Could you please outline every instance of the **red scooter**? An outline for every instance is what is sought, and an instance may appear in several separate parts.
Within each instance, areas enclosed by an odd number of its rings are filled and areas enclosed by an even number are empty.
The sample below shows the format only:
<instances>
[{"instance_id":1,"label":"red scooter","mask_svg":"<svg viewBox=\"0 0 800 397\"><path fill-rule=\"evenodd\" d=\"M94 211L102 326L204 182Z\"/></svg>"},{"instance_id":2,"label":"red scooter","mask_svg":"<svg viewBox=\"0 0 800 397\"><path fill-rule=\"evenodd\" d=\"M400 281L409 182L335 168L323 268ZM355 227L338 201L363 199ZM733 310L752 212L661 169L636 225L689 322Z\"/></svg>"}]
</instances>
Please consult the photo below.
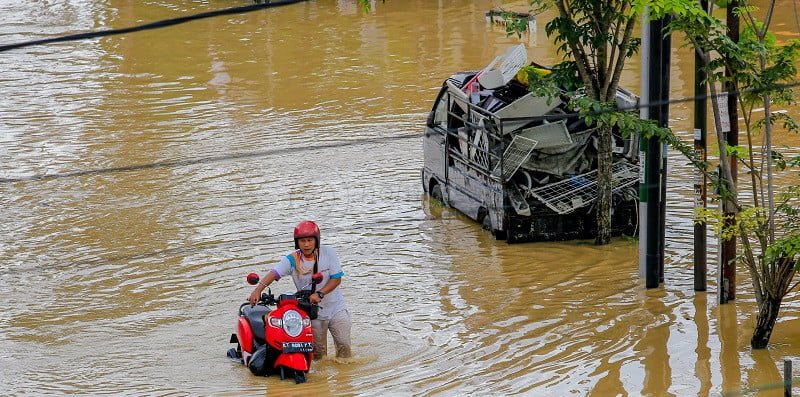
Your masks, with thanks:
<instances>
[{"instance_id":1,"label":"red scooter","mask_svg":"<svg viewBox=\"0 0 800 397\"><path fill-rule=\"evenodd\" d=\"M309 303L309 296L315 292L304 288L295 293L283 293L276 299L270 290L262 294L259 301L255 306L245 303L240 306L236 332L231 335L230 342L237 343L237 347L229 349L227 353L228 357L245 365L257 376L267 376L278 372L282 380L293 375L297 384L304 383L312 361L313 341L313 334L311 326L311 319L315 318L319 306ZM259 275L252 273L247 276L248 283L254 285L258 283ZM313 276L311 286L322 281L322 275L318 273ZM274 310L268 306L277 306Z\"/></svg>"}]
</instances>

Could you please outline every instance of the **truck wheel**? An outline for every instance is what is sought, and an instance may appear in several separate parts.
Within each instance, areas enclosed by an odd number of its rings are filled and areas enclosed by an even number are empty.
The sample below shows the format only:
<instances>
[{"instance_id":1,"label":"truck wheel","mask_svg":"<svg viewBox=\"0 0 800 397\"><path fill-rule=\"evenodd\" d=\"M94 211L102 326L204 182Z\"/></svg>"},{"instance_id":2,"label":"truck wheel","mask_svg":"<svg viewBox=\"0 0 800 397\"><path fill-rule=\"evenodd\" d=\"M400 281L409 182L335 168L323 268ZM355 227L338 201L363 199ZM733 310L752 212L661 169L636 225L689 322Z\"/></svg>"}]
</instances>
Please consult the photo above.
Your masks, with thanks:
<instances>
[{"instance_id":1,"label":"truck wheel","mask_svg":"<svg viewBox=\"0 0 800 397\"><path fill-rule=\"evenodd\" d=\"M501 231L494 228L492 224L491 219L486 210L480 208L479 213L479 218L481 222L481 228L490 232L491 235L497 240L505 240L507 235L505 231Z\"/></svg>"},{"instance_id":2,"label":"truck wheel","mask_svg":"<svg viewBox=\"0 0 800 397\"><path fill-rule=\"evenodd\" d=\"M441 188L441 186L437 183L432 186L430 193L431 198L432 198L441 202L444 203L443 196Z\"/></svg>"},{"instance_id":3,"label":"truck wheel","mask_svg":"<svg viewBox=\"0 0 800 397\"><path fill-rule=\"evenodd\" d=\"M492 230L491 218L490 217L487 210L485 208L481 207L478 211L477 220L481 223L481 227L483 230L487 230L491 232Z\"/></svg>"}]
</instances>

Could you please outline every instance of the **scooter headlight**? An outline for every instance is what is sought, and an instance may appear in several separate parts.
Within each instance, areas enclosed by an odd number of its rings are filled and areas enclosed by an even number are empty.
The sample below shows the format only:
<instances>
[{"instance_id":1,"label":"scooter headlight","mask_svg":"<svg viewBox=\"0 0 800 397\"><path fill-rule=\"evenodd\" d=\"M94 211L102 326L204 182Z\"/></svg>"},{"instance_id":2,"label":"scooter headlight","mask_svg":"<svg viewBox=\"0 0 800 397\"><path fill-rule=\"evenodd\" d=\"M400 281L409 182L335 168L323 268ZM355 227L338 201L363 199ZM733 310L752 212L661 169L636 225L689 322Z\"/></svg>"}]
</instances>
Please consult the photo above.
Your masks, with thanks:
<instances>
[{"instance_id":1,"label":"scooter headlight","mask_svg":"<svg viewBox=\"0 0 800 397\"><path fill-rule=\"evenodd\" d=\"M303 329L303 319L299 312L295 310L287 310L282 317L282 323L284 331L291 337L296 337L300 335Z\"/></svg>"}]
</instances>

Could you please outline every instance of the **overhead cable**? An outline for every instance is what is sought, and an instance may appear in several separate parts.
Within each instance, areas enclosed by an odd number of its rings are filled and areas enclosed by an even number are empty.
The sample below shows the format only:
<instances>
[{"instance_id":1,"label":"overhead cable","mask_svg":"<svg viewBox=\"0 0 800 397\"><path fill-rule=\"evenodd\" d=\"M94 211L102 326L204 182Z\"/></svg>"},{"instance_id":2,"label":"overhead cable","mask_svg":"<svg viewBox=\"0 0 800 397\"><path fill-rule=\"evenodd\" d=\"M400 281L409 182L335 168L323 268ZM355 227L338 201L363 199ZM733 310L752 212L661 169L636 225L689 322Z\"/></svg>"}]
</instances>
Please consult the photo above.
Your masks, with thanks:
<instances>
[{"instance_id":1,"label":"overhead cable","mask_svg":"<svg viewBox=\"0 0 800 397\"><path fill-rule=\"evenodd\" d=\"M176 25L196 20L225 15L238 14L250 12L263 9L270 8L308 1L309 0L285 0L278 2L229 8L158 21L132 27L117 29L112 29L69 35L5 45L0 45L0 52L27 47L61 42L74 41L109 36L154 29Z\"/></svg>"},{"instance_id":2,"label":"overhead cable","mask_svg":"<svg viewBox=\"0 0 800 397\"><path fill-rule=\"evenodd\" d=\"M204 157L162 162L88 170L51 174L34 175L25 177L7 178L0 178L0 184L5 184L35 181L42 181L63 178L102 174L117 172L123 172L136 171L148 169L169 168L198 164L220 162L242 159L268 157L272 155L296 152L312 151L349 146L415 138L421 138L422 134L406 134L396 136L371 138L305 146L277 149L273 149L217 156Z\"/></svg>"}]
</instances>

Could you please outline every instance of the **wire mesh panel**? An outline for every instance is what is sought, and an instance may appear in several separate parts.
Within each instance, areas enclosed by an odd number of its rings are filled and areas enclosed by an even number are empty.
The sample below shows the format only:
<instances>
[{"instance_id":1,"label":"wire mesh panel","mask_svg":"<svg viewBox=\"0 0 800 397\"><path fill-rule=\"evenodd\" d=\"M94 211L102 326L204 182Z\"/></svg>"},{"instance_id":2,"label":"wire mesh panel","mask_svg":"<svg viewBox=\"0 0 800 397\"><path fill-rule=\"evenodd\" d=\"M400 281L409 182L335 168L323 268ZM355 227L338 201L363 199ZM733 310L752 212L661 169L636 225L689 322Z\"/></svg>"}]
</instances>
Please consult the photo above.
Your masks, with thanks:
<instances>
[{"instance_id":1,"label":"wire mesh panel","mask_svg":"<svg viewBox=\"0 0 800 397\"><path fill-rule=\"evenodd\" d=\"M519 135L515 135L510 144L503 153L502 162L498 162L493 171L493 174L501 176L501 180L508 181L511 177L526 160L538 143L538 141Z\"/></svg>"},{"instance_id":2,"label":"wire mesh panel","mask_svg":"<svg viewBox=\"0 0 800 397\"><path fill-rule=\"evenodd\" d=\"M489 146L489 141L488 134L485 129L479 128L475 130L473 141L473 144L470 148L470 158L476 162L479 166L488 171L490 165Z\"/></svg>"},{"instance_id":3,"label":"wire mesh panel","mask_svg":"<svg viewBox=\"0 0 800 397\"><path fill-rule=\"evenodd\" d=\"M588 205L597 199L597 169L586 173L574 176L558 182L531 189L528 192L558 214L566 214ZM612 165L612 191L617 191L624 188L632 186L639 180L638 165L625 162L617 162Z\"/></svg>"}]
</instances>

